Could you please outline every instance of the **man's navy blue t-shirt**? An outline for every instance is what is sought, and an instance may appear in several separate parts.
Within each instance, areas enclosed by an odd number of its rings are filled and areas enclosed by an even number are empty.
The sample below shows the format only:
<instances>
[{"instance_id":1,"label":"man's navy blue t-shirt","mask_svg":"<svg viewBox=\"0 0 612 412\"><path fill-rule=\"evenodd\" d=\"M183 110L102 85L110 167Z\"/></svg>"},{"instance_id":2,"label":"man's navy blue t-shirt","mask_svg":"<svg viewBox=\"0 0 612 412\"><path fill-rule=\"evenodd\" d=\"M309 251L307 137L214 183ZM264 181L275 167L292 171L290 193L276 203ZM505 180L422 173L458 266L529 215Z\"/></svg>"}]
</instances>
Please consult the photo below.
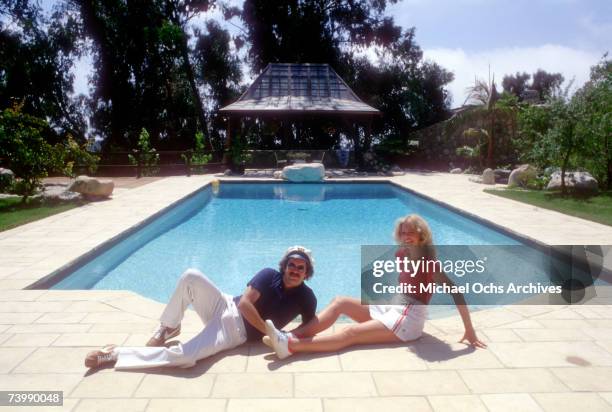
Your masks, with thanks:
<instances>
[{"instance_id":1,"label":"man's navy blue t-shirt","mask_svg":"<svg viewBox=\"0 0 612 412\"><path fill-rule=\"evenodd\" d=\"M271 319L276 327L281 329L294 319L297 315L301 315L302 323L310 321L315 315L317 300L312 290L303 283L299 286L294 288L285 289L282 279L282 274L278 271L270 268L266 268L257 273L247 284L259 292L261 297L253 304L263 320ZM263 334L244 319L247 335L247 340L252 341L261 339ZM234 300L237 304L242 296L235 296Z\"/></svg>"}]
</instances>

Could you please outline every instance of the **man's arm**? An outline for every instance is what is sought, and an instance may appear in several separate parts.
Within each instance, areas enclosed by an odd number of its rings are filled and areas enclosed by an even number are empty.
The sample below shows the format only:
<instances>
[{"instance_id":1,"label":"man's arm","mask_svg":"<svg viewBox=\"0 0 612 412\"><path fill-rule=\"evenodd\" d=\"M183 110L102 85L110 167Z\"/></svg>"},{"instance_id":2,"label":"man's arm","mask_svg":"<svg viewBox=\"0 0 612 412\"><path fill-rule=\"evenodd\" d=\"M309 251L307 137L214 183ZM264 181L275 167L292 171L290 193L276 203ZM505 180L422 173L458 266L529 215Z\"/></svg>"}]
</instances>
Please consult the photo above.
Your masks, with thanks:
<instances>
[{"instance_id":1,"label":"man's arm","mask_svg":"<svg viewBox=\"0 0 612 412\"><path fill-rule=\"evenodd\" d=\"M254 303L258 300L260 296L260 292L256 289L248 285L246 289L242 295L240 300L238 304L238 308L241 314L252 326L256 328L264 334L266 334L265 321L261 317L254 305Z\"/></svg>"}]
</instances>

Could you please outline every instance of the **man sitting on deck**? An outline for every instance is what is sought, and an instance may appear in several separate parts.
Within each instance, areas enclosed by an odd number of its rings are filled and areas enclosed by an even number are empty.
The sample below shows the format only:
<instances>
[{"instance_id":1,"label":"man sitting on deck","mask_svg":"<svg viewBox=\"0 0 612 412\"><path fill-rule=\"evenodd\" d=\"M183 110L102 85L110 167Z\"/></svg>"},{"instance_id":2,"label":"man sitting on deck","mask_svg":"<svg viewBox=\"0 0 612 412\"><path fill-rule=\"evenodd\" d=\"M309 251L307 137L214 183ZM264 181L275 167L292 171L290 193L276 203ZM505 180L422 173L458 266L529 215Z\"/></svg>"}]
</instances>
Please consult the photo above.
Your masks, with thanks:
<instances>
[{"instance_id":1,"label":"man sitting on deck","mask_svg":"<svg viewBox=\"0 0 612 412\"><path fill-rule=\"evenodd\" d=\"M315 317L317 301L313 291L303 283L312 276L314 262L309 250L299 246L288 249L279 263L279 271L269 268L263 269L250 280L244 293L240 296L233 297L222 292L203 274L195 269L189 269L183 273L172 296L161 317L161 325L145 347L120 347L109 345L100 350L90 352L85 359L85 366L91 368L115 361L115 369L135 369L165 366L191 367L199 360L224 350L232 349L247 341L260 341L266 330L264 319L272 319L275 325L284 326L301 314L302 324L292 332L298 335L301 328ZM180 334L180 325L186 308L191 304L206 326L201 332L186 343L168 347L164 347L165 341Z\"/></svg>"}]
</instances>

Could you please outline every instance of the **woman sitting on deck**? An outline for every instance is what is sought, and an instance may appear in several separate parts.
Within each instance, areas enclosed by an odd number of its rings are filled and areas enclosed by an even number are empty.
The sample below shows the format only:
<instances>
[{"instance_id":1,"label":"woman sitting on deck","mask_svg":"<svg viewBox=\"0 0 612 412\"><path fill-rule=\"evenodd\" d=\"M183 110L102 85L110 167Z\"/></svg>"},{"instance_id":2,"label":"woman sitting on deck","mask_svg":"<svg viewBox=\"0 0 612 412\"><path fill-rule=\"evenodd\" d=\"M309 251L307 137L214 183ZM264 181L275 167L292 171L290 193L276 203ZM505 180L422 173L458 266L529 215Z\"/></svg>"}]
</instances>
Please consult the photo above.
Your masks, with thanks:
<instances>
[{"instance_id":1,"label":"woman sitting on deck","mask_svg":"<svg viewBox=\"0 0 612 412\"><path fill-rule=\"evenodd\" d=\"M265 321L267 336L263 336L264 343L273 348L279 358L283 359L297 352L332 352L354 345L404 342L418 339L422 334L425 321L427 317L427 306L431 298L431 293L404 294L402 305L362 305L358 299L347 297L337 297L304 328L300 328L298 336L278 330L270 320ZM407 257L414 261L423 257L427 259L435 259L435 251L432 241L432 235L428 225L420 216L412 214L398 220L395 227L394 236L399 245L396 256L402 258ZM434 283L441 285L453 286L453 282L442 272L422 272L412 275L407 272L401 272L398 282L415 285L418 291L422 283ZM472 346L486 348L485 344L479 340L473 327L463 294L455 293L452 296L462 319L466 331L460 342L466 341ZM331 327L340 315L346 315L358 323L327 336L314 336L318 333Z\"/></svg>"}]
</instances>

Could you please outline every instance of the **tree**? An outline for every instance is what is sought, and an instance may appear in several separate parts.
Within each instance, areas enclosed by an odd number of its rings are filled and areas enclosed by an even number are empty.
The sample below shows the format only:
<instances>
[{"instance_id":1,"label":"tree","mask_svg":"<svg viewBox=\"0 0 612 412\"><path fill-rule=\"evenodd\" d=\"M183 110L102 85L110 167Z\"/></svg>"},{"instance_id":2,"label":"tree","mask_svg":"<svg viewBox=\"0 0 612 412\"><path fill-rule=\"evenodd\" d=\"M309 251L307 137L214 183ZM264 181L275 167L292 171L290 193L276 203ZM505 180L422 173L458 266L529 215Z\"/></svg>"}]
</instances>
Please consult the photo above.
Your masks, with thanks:
<instances>
[{"instance_id":1,"label":"tree","mask_svg":"<svg viewBox=\"0 0 612 412\"><path fill-rule=\"evenodd\" d=\"M503 77L502 83L503 91L507 93L511 94L517 97L519 102L522 101L522 97L523 93L528 87L527 81L532 77L524 72L522 73L518 72L514 75L507 75Z\"/></svg>"},{"instance_id":2,"label":"tree","mask_svg":"<svg viewBox=\"0 0 612 412\"><path fill-rule=\"evenodd\" d=\"M541 69L538 69L537 72L532 75L532 82L530 88L534 90L538 91L540 100L543 101L548 97L552 95L556 91L560 89L561 85L564 81L564 78L561 73L549 73Z\"/></svg>"},{"instance_id":3,"label":"tree","mask_svg":"<svg viewBox=\"0 0 612 412\"><path fill-rule=\"evenodd\" d=\"M82 30L92 42L95 74L93 79L94 87L91 105L94 109L93 125L97 133L105 138L104 147L118 146L125 148L135 147L142 127L147 127L156 146L162 148L186 148L198 128L205 130L205 120L201 108L200 97L193 83L193 75L189 58L185 56L187 43L186 23L208 6L211 2L195 1L173 1L127 2L123 0L70 0L80 11Z\"/></svg>"},{"instance_id":4,"label":"tree","mask_svg":"<svg viewBox=\"0 0 612 412\"><path fill-rule=\"evenodd\" d=\"M16 103L20 105L23 112L36 117L48 119L55 133L47 137L54 143L64 139L68 133L84 143L86 131L86 120L79 108L78 97L72 97L73 87L72 63L81 55L81 40L76 18L72 12L61 5L57 5L49 18L44 15L38 2L26 0L5 0L0 6L0 109L12 107Z\"/></svg>"},{"instance_id":5,"label":"tree","mask_svg":"<svg viewBox=\"0 0 612 412\"><path fill-rule=\"evenodd\" d=\"M583 160L585 165L597 178L600 184L605 187L610 187L612 180L612 146L611 142L612 130L612 61L605 54L599 63L591 68L590 80L580 89L576 92L572 99L576 107L577 115L576 133L587 143L586 152Z\"/></svg>"},{"instance_id":6,"label":"tree","mask_svg":"<svg viewBox=\"0 0 612 412\"><path fill-rule=\"evenodd\" d=\"M240 94L240 82L242 78L242 73L239 59L230 47L231 39L230 33L214 21L207 21L206 26L206 32L198 30L194 33L197 39L194 51L194 60L196 64L196 77L199 83L204 86L207 118L209 139L210 143L216 140L218 149L222 147L220 131L225 129L225 125L222 119L218 114L218 109L234 101Z\"/></svg>"}]
</instances>

